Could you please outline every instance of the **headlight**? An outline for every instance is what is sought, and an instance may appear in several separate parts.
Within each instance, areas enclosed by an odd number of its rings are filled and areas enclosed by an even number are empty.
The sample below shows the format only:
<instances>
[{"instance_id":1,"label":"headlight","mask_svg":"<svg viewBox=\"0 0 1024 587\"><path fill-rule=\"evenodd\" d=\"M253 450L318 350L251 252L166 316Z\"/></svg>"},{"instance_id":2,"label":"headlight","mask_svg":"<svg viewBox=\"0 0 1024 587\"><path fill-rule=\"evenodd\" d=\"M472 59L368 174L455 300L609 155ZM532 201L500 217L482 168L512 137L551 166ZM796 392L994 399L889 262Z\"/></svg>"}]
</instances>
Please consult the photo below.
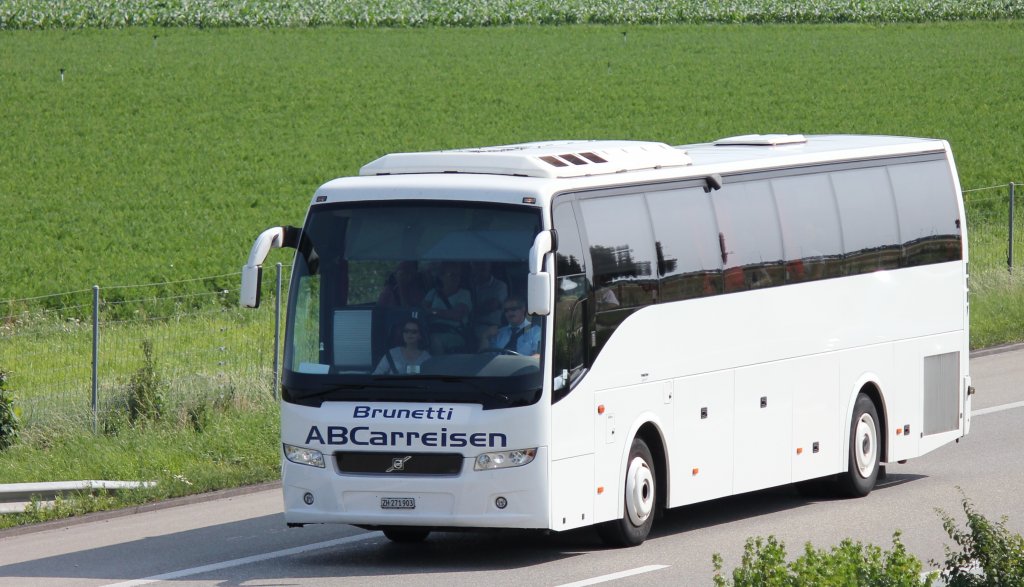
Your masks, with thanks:
<instances>
[{"instance_id":1,"label":"headlight","mask_svg":"<svg viewBox=\"0 0 1024 587\"><path fill-rule=\"evenodd\" d=\"M507 451L484 453L477 456L474 466L474 470L490 470L522 466L528 464L536 457L537 448L527 448Z\"/></svg>"},{"instance_id":2,"label":"headlight","mask_svg":"<svg viewBox=\"0 0 1024 587\"><path fill-rule=\"evenodd\" d=\"M294 446L287 444L283 444L284 454L288 461L298 464L321 468L325 468L324 454L317 450L308 448Z\"/></svg>"}]
</instances>

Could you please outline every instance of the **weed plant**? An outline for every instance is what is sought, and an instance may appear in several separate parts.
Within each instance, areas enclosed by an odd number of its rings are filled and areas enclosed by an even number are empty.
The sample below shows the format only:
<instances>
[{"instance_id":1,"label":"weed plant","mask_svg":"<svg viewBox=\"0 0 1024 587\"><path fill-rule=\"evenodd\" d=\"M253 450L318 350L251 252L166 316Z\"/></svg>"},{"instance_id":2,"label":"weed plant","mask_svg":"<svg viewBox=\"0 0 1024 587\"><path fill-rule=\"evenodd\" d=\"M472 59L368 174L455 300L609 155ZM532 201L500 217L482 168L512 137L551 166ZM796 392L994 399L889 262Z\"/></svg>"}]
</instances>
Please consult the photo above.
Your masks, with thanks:
<instances>
[{"instance_id":1,"label":"weed plant","mask_svg":"<svg viewBox=\"0 0 1024 587\"><path fill-rule=\"evenodd\" d=\"M971 501L965 495L960 502L966 518L966 528L960 528L956 520L941 509L937 511L943 522L943 527L956 546L945 546L946 560L940 576L947 587L974 587L1024 585L1024 537L1009 530L1006 526L1007 519L1004 515L998 522L991 521L979 512Z\"/></svg>"},{"instance_id":2,"label":"weed plant","mask_svg":"<svg viewBox=\"0 0 1024 587\"><path fill-rule=\"evenodd\" d=\"M922 563L902 545L899 530L893 534L893 549L884 551L879 547L846 539L829 551L814 548L809 542L805 544L804 554L792 561L787 561L786 545L774 536L749 538L746 542L740 565L728 575L723 573L723 558L717 552L711 557L715 573L713 580L716 587L792 587L825 585L832 586L913 587L933 585L939 578L940 584L950 587L995 587L1024 585L1024 537L1009 531L1005 515L999 522L993 522L980 513L966 496L962 496L961 504L966 516L966 525L962 529L953 517L941 509L937 509L943 528L956 546L945 545L945 561L929 561L940 570L922 574Z\"/></svg>"},{"instance_id":3,"label":"weed plant","mask_svg":"<svg viewBox=\"0 0 1024 587\"><path fill-rule=\"evenodd\" d=\"M734 569L729 577L722 574L723 560L719 554L713 555L714 583L717 587L793 587L827 585L832 586L915 587L932 585L934 579L930 576L922 577L922 562L905 550L898 531L893 536L893 549L884 551L879 547L846 539L828 551L816 548L806 542L803 554L792 562L787 561L785 545L774 536L750 538L746 541L740 566Z\"/></svg>"},{"instance_id":4,"label":"weed plant","mask_svg":"<svg viewBox=\"0 0 1024 587\"><path fill-rule=\"evenodd\" d=\"M14 445L18 439L20 424L14 401L13 395L7 388L8 373L0 368L0 453Z\"/></svg>"}]
</instances>

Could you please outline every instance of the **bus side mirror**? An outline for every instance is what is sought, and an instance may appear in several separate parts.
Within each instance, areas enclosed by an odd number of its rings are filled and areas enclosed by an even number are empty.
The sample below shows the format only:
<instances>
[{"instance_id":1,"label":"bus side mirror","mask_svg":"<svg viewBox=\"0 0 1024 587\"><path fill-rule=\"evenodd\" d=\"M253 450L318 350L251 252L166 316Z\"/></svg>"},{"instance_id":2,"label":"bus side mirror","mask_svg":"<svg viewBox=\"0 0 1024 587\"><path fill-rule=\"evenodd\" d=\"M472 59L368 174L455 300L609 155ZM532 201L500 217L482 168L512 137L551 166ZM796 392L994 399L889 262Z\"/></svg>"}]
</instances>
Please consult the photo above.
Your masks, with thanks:
<instances>
[{"instance_id":1,"label":"bus side mirror","mask_svg":"<svg viewBox=\"0 0 1024 587\"><path fill-rule=\"evenodd\" d=\"M549 302L551 289L551 275L545 272L534 274L529 274L527 283L528 289L528 301L527 305L529 314L544 316L549 315L551 310Z\"/></svg>"},{"instance_id":2,"label":"bus side mirror","mask_svg":"<svg viewBox=\"0 0 1024 587\"><path fill-rule=\"evenodd\" d=\"M240 296L240 306L247 308L259 308L261 299L262 266L253 266L247 265L242 267L242 278Z\"/></svg>"},{"instance_id":3,"label":"bus side mirror","mask_svg":"<svg viewBox=\"0 0 1024 587\"><path fill-rule=\"evenodd\" d=\"M545 256L552 252L552 231L541 231L536 237L529 254L529 267L530 271L527 282L527 310L529 314L534 315L546 316L550 314L551 310L550 302L552 294L552 277L550 273L543 271Z\"/></svg>"},{"instance_id":4,"label":"bus side mirror","mask_svg":"<svg viewBox=\"0 0 1024 587\"><path fill-rule=\"evenodd\" d=\"M285 247L296 248L300 229L290 227L275 227L266 230L258 236L250 252L247 264L242 267L242 280L240 294L240 306L248 308L258 308L260 304L260 294L262 278L262 266L271 249Z\"/></svg>"}]
</instances>

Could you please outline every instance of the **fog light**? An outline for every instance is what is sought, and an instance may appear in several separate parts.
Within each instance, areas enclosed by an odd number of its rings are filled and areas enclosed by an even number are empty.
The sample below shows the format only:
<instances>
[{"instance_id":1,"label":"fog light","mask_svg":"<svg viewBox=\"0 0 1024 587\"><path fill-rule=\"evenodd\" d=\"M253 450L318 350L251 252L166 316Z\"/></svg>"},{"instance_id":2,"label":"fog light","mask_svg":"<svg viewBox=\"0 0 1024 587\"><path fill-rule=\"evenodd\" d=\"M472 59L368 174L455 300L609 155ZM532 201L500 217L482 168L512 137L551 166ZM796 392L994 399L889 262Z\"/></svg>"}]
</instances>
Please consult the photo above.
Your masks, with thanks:
<instances>
[{"instance_id":1,"label":"fog light","mask_svg":"<svg viewBox=\"0 0 1024 587\"><path fill-rule=\"evenodd\" d=\"M321 468L325 468L325 462L323 454L319 451L314 449L283 444L284 453L287 460L293 463Z\"/></svg>"},{"instance_id":2,"label":"fog light","mask_svg":"<svg viewBox=\"0 0 1024 587\"><path fill-rule=\"evenodd\" d=\"M303 496L303 500L306 505L313 505L314 501L314 497L312 493L308 492L306 492Z\"/></svg>"},{"instance_id":3,"label":"fog light","mask_svg":"<svg viewBox=\"0 0 1024 587\"><path fill-rule=\"evenodd\" d=\"M507 507L508 503L507 499L499 496L495 501L495 504L498 509L504 509Z\"/></svg>"}]
</instances>

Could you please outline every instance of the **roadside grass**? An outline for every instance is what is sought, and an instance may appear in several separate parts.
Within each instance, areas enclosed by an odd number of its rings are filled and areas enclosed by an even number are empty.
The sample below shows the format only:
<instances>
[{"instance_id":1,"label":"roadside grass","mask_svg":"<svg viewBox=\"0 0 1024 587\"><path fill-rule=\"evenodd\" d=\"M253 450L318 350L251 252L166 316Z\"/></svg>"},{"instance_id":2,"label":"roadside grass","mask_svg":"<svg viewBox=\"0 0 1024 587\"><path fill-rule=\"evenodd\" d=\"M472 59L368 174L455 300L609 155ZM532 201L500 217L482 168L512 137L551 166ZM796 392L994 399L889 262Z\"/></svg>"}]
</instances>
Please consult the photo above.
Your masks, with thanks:
<instances>
[{"instance_id":1,"label":"roadside grass","mask_svg":"<svg viewBox=\"0 0 1024 587\"><path fill-rule=\"evenodd\" d=\"M115 493L76 494L63 497L54 507L34 506L27 513L0 516L0 529L96 511L119 508L164 499L275 480L279 478L278 413L277 404L269 399L254 400L255 396L227 405L207 404L203 425L199 426L184 414L175 414L161 422L147 422L134 427L125 427L113 434L91 434L78 432L62 432L59 428L32 429L14 449L0 453L0 483L85 479L103 479L157 481L154 487Z\"/></svg>"},{"instance_id":2,"label":"roadside grass","mask_svg":"<svg viewBox=\"0 0 1024 587\"><path fill-rule=\"evenodd\" d=\"M970 335L972 349L984 348L1024 340L1021 331L1024 320L1024 267L1011 274L1003 268L980 271L971 270L970 281L971 292L970 299L971 330Z\"/></svg>"}]
</instances>

